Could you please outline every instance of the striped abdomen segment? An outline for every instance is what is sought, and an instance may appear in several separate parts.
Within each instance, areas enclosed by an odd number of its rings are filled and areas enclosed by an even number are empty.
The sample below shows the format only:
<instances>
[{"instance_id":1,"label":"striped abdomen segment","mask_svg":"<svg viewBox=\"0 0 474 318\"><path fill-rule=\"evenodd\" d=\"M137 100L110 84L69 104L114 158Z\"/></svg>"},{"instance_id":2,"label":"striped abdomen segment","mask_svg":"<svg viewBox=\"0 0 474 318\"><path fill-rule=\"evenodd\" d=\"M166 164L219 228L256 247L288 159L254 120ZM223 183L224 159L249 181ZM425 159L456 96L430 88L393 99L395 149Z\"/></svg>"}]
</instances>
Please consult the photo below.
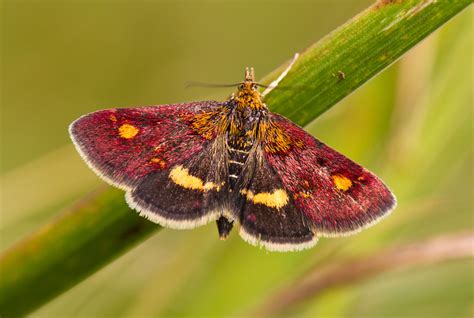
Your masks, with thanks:
<instances>
[{"instance_id":1,"label":"striped abdomen segment","mask_svg":"<svg viewBox=\"0 0 474 318\"><path fill-rule=\"evenodd\" d=\"M229 184L231 189L235 188L236 183L241 173L249 153L249 149L240 149L230 144L228 148L229 150Z\"/></svg>"}]
</instances>

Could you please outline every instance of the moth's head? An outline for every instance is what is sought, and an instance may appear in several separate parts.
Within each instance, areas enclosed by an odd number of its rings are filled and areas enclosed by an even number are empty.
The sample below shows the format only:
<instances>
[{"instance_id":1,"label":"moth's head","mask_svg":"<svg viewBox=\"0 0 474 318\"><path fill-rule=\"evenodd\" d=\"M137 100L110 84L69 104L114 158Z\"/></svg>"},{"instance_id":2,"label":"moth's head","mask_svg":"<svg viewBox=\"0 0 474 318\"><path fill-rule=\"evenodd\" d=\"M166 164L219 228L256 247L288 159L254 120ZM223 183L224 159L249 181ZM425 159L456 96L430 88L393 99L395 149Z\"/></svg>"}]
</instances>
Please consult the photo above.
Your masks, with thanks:
<instances>
[{"instance_id":1,"label":"moth's head","mask_svg":"<svg viewBox=\"0 0 474 318\"><path fill-rule=\"evenodd\" d=\"M260 109L265 107L261 99L261 95L259 91L258 92L258 87L263 85L258 84L255 80L254 70L253 67L247 67L245 73L245 78L243 82L239 83L237 92L234 98L241 106L245 107L249 107L255 109Z\"/></svg>"}]
</instances>

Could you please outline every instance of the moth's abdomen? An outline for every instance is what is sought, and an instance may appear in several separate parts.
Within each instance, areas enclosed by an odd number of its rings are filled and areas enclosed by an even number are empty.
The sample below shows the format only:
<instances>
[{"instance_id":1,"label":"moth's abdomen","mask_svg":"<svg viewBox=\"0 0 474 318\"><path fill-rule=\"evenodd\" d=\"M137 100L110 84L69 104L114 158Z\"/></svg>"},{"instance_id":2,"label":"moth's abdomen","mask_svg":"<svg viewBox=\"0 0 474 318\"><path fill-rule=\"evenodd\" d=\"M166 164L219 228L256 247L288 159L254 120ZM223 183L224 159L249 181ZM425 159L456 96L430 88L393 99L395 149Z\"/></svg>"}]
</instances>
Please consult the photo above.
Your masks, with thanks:
<instances>
[{"instance_id":1,"label":"moth's abdomen","mask_svg":"<svg viewBox=\"0 0 474 318\"><path fill-rule=\"evenodd\" d=\"M234 189L237 181L241 173L247 159L249 153L248 151L235 148L229 145L229 184L231 189Z\"/></svg>"}]
</instances>

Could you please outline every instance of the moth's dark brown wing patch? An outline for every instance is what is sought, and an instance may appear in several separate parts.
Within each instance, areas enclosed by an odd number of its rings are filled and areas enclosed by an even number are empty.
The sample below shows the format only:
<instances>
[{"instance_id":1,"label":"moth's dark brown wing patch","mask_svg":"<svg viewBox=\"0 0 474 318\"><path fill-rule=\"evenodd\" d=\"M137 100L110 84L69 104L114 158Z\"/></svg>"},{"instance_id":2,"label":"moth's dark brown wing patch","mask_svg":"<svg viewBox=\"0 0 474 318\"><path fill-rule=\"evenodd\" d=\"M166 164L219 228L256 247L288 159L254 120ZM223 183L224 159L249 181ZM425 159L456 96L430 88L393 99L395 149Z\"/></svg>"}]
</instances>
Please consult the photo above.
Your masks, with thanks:
<instances>
[{"instance_id":1,"label":"moth's dark brown wing patch","mask_svg":"<svg viewBox=\"0 0 474 318\"><path fill-rule=\"evenodd\" d=\"M146 217L155 222L168 227L180 229L191 228L205 224L217 218L228 211L228 189L225 144L223 137L217 137L214 141L210 142L202 151L184 162L173 166L169 170L152 172L143 179L136 188L127 193L127 201L131 207L137 210Z\"/></svg>"},{"instance_id":2,"label":"moth's dark brown wing patch","mask_svg":"<svg viewBox=\"0 0 474 318\"><path fill-rule=\"evenodd\" d=\"M255 168L250 170L254 172L244 188L240 188L239 193L243 202L240 217L240 234L244 240L254 245L260 245L269 250L276 251L280 251L299 250L311 247L318 241L312 232L304 214L299 211L295 206L293 200L288 192L284 189L282 184L275 172L270 168L265 159L261 149L257 147L250 161L255 163Z\"/></svg>"},{"instance_id":3,"label":"moth's dark brown wing patch","mask_svg":"<svg viewBox=\"0 0 474 318\"><path fill-rule=\"evenodd\" d=\"M282 116L275 114L271 114L271 120L276 129L288 137L279 139L289 140L286 150L277 152L270 151L265 151L265 156L269 165L278 175L284 187L292 197L296 206L307 218L318 236L336 236L352 234L375 223L390 212L394 208L396 203L395 198L391 192L378 177L351 160L317 140L302 129Z\"/></svg>"}]
</instances>

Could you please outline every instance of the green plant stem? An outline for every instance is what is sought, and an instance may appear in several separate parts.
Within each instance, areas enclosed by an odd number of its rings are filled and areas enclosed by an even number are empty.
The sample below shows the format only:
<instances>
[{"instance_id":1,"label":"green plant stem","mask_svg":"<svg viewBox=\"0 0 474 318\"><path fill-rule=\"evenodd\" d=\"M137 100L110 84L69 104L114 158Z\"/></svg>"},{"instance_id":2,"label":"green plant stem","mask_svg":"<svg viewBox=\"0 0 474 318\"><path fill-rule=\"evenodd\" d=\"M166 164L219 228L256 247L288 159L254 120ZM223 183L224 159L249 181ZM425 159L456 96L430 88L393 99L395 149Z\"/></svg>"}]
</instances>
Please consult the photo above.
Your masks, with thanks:
<instances>
[{"instance_id":1,"label":"green plant stem","mask_svg":"<svg viewBox=\"0 0 474 318\"><path fill-rule=\"evenodd\" d=\"M288 117L300 125L307 124L400 57L405 52L470 4L472 0L421 0L391 1L385 0L377 3L305 51L282 82L281 87L303 87L303 89L275 89L266 97L266 103L272 110ZM110 188L89 195L56 219L0 255L0 314L5 317L27 314L71 287L120 255L160 227L142 219L125 205L122 191ZM267 83L281 72L282 66L262 81Z\"/></svg>"},{"instance_id":2,"label":"green plant stem","mask_svg":"<svg viewBox=\"0 0 474 318\"><path fill-rule=\"evenodd\" d=\"M137 243L161 227L142 218L132 211L124 201L123 191L107 187L92 193L85 197L65 211L56 219L42 227L30 236L3 253L0 260L1 277L0 282L0 313L2 317L12 317L21 316L40 306L57 295L73 286L132 247Z\"/></svg>"},{"instance_id":3,"label":"green plant stem","mask_svg":"<svg viewBox=\"0 0 474 318\"><path fill-rule=\"evenodd\" d=\"M273 111L282 114L302 126L307 124L341 100L395 61L404 53L469 5L471 0L381 0L376 3L307 49L296 62L290 71L279 85L289 89L275 90L268 94L266 101ZM265 78L264 83L275 78L284 70L283 65Z\"/></svg>"}]
</instances>

